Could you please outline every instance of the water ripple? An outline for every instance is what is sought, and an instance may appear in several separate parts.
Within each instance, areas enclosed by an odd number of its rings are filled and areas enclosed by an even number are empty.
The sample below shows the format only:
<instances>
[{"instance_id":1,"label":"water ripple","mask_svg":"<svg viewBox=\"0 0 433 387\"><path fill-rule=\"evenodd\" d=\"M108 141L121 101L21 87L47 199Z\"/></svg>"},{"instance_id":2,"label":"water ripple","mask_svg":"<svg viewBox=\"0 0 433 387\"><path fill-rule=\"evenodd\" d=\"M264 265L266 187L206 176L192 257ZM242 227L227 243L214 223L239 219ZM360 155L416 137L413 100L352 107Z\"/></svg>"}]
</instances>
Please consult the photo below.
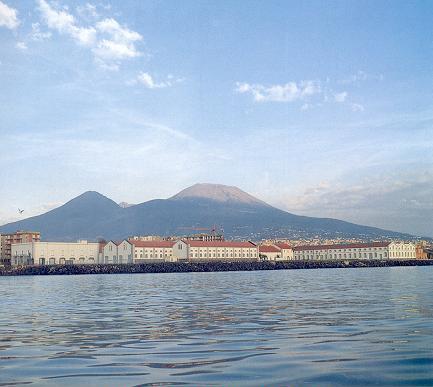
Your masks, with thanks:
<instances>
[{"instance_id":1,"label":"water ripple","mask_svg":"<svg viewBox=\"0 0 433 387\"><path fill-rule=\"evenodd\" d=\"M342 269L255 272L248 272L30 277L1 277L2 302L0 306L0 387L30 384L37 386L101 385L108 386L217 385L295 385L364 386L371 385L396 386L431 386L433 378L433 298L433 267Z\"/></svg>"}]
</instances>

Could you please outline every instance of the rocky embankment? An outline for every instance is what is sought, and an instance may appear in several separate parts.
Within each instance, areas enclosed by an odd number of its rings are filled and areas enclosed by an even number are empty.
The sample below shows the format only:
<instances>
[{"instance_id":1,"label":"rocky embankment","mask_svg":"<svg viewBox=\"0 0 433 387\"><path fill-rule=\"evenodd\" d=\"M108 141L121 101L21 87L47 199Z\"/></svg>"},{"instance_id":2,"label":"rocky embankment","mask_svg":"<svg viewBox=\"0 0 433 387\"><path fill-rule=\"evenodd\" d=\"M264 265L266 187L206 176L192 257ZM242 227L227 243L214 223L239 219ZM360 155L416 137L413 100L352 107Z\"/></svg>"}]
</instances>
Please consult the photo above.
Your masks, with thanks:
<instances>
[{"instance_id":1,"label":"rocky embankment","mask_svg":"<svg viewBox=\"0 0 433 387\"><path fill-rule=\"evenodd\" d=\"M300 261L278 262L178 262L174 263L168 262L141 264L112 264L78 265L36 266L18 267L7 269L0 269L0 276L39 275L70 275L93 274L117 274L148 273L168 273L191 272L206 272L239 271L274 270L303 269L340 268L379 267L404 266L428 266L433 265L433 260L370 260L366 261L356 260L350 261Z\"/></svg>"}]
</instances>

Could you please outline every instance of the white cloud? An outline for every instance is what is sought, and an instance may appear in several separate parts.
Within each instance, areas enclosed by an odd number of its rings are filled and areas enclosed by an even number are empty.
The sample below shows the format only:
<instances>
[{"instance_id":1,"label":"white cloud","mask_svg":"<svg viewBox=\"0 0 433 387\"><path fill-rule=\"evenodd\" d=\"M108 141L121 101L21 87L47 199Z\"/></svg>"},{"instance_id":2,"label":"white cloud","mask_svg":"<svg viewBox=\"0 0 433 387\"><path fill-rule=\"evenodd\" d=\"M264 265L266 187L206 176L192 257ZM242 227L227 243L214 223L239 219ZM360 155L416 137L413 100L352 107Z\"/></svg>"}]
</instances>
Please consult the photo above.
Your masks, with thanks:
<instances>
[{"instance_id":1,"label":"white cloud","mask_svg":"<svg viewBox=\"0 0 433 387\"><path fill-rule=\"evenodd\" d=\"M0 26L3 26L9 29L13 29L17 28L20 23L17 16L17 10L8 6L8 5L0 1Z\"/></svg>"},{"instance_id":2,"label":"white cloud","mask_svg":"<svg viewBox=\"0 0 433 387\"><path fill-rule=\"evenodd\" d=\"M363 112L365 109L363 105L356 103L351 103L351 107L352 111L357 112Z\"/></svg>"},{"instance_id":3,"label":"white cloud","mask_svg":"<svg viewBox=\"0 0 433 387\"><path fill-rule=\"evenodd\" d=\"M136 79L131 84L139 83L147 88L152 89L165 88L173 86L175 83L179 83L184 81L184 79L182 78L176 78L171 74L168 75L166 80L164 81L159 82L155 82L154 78L148 73L144 72L140 72Z\"/></svg>"},{"instance_id":4,"label":"white cloud","mask_svg":"<svg viewBox=\"0 0 433 387\"><path fill-rule=\"evenodd\" d=\"M117 21L111 18L107 18L97 23L95 28L102 34L104 34L108 37L99 41L93 51L96 57L103 61L112 60L116 61L124 59L137 57L142 54L136 49L134 42L142 40L142 36L138 33L120 25Z\"/></svg>"},{"instance_id":5,"label":"white cloud","mask_svg":"<svg viewBox=\"0 0 433 387\"><path fill-rule=\"evenodd\" d=\"M104 40L99 41L97 45L93 50L96 57L104 61L108 60L119 60L127 58L133 58L139 56L139 54L134 47L124 43L111 40L102 39Z\"/></svg>"},{"instance_id":6,"label":"white cloud","mask_svg":"<svg viewBox=\"0 0 433 387\"><path fill-rule=\"evenodd\" d=\"M21 42L17 42L16 45L17 48L24 51L25 50L29 49L28 48L25 42L19 41Z\"/></svg>"},{"instance_id":7,"label":"white cloud","mask_svg":"<svg viewBox=\"0 0 433 387\"><path fill-rule=\"evenodd\" d=\"M348 91L335 91L330 84L330 80L328 79L324 82L319 80L317 81L307 80L296 82L290 82L283 84L270 85L258 84L252 84L244 82L236 82L235 92L242 94L250 94L255 102L278 102L287 103L300 102L300 111L306 111L312 108L317 108L328 105L332 103L347 106L354 112L361 112L365 110L362 104L350 102ZM149 75L145 73L145 78L140 81L150 88L157 87L151 82L153 81ZM365 72L357 75L360 79L365 76Z\"/></svg>"},{"instance_id":8,"label":"white cloud","mask_svg":"<svg viewBox=\"0 0 433 387\"><path fill-rule=\"evenodd\" d=\"M42 32L40 29L40 24L38 23L32 23L32 30L29 36L31 40L40 42L48 39L51 38L52 35L50 31Z\"/></svg>"},{"instance_id":9,"label":"white cloud","mask_svg":"<svg viewBox=\"0 0 433 387\"><path fill-rule=\"evenodd\" d=\"M38 0L40 10L43 18L49 28L56 30L60 33L68 35L74 39L79 44L85 46L90 46L94 44L96 39L96 30L92 27L81 27L77 26L74 16L65 11L54 9L46 0Z\"/></svg>"},{"instance_id":10,"label":"white cloud","mask_svg":"<svg viewBox=\"0 0 433 387\"><path fill-rule=\"evenodd\" d=\"M76 9L78 14L82 17L87 18L91 18L96 19L99 15L97 11L97 7L95 5L88 3L86 3L86 4L82 6L78 6Z\"/></svg>"},{"instance_id":11,"label":"white cloud","mask_svg":"<svg viewBox=\"0 0 433 387\"><path fill-rule=\"evenodd\" d=\"M38 0L39 8L43 19L49 28L55 30L61 34L68 35L79 45L90 48L95 58L95 62L103 68L111 70L117 70L122 60L138 57L143 54L136 48L135 43L143 39L139 32L133 31L122 25L112 18L107 18L97 22L96 24L84 27L79 24L73 15L65 10L56 9L45 0ZM87 12L91 12L97 18L95 6L88 3L84 7Z\"/></svg>"},{"instance_id":12,"label":"white cloud","mask_svg":"<svg viewBox=\"0 0 433 387\"><path fill-rule=\"evenodd\" d=\"M344 91L344 92L339 93L335 93L334 96L335 101L339 103L345 102L347 98L348 94L348 93Z\"/></svg>"},{"instance_id":13,"label":"white cloud","mask_svg":"<svg viewBox=\"0 0 433 387\"><path fill-rule=\"evenodd\" d=\"M294 82L290 82L283 84L270 85L268 86L260 84L253 84L237 82L235 91L239 93L247 93L251 94L255 102L291 102L304 99L321 93L321 87L319 82L308 80L309 81Z\"/></svg>"}]
</instances>

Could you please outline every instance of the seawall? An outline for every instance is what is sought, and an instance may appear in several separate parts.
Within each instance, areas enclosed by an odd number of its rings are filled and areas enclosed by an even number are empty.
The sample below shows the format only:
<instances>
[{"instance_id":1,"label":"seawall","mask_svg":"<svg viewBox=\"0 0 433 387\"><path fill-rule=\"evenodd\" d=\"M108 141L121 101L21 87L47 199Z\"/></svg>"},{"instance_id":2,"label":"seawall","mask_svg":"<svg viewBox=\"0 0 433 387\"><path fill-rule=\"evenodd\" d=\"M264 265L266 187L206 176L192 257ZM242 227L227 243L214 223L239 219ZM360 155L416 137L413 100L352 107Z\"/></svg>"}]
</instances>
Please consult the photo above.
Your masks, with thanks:
<instances>
[{"instance_id":1,"label":"seawall","mask_svg":"<svg viewBox=\"0 0 433 387\"><path fill-rule=\"evenodd\" d=\"M117 274L150 273L209 272L234 271L278 270L309 269L334 268L384 267L403 266L433 266L433 260L352 260L350 261L298 261L276 262L178 262L167 262L140 264L111 264L77 265L35 266L19 267L8 269L0 269L0 276L46 275L74 275L97 274Z\"/></svg>"}]
</instances>

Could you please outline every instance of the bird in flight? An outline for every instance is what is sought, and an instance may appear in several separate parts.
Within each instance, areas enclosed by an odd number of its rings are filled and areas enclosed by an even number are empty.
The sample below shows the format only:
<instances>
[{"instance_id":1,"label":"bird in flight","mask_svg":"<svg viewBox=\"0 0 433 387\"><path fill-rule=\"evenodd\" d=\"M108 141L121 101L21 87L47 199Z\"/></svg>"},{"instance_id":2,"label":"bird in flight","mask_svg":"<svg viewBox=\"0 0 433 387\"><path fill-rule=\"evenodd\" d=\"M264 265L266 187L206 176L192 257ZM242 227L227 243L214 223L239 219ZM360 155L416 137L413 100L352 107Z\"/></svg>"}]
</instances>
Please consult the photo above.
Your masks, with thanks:
<instances>
[{"instance_id":1,"label":"bird in flight","mask_svg":"<svg viewBox=\"0 0 433 387\"><path fill-rule=\"evenodd\" d=\"M18 208L19 215L20 213L21 215L24 211L25 210L21 209Z\"/></svg>"}]
</instances>

